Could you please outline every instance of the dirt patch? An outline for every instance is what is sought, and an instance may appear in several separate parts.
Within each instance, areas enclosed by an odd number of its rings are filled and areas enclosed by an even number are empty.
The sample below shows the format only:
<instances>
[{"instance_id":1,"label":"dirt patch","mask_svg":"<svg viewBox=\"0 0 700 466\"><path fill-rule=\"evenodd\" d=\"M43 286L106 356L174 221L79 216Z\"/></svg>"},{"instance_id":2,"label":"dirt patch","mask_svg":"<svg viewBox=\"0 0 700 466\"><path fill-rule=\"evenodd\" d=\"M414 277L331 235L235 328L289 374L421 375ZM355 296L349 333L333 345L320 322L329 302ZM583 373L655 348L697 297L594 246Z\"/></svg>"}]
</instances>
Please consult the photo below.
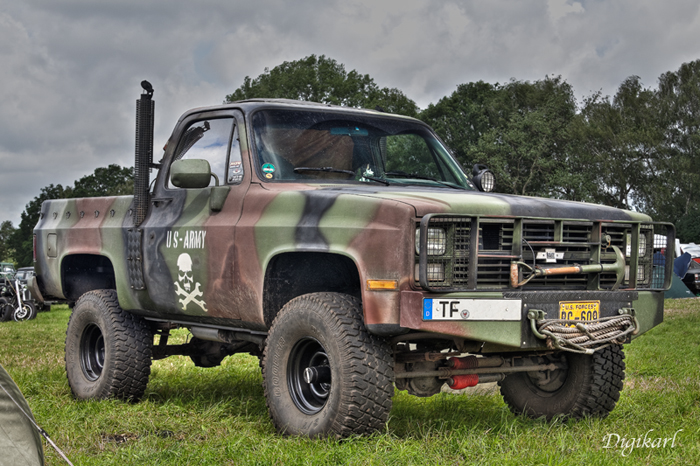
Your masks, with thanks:
<instances>
[{"instance_id":1,"label":"dirt patch","mask_svg":"<svg viewBox=\"0 0 700 466\"><path fill-rule=\"evenodd\" d=\"M700 298L684 298L682 299L665 300L665 305L664 312L666 316L683 316L696 315L700 314Z\"/></svg>"},{"instance_id":2,"label":"dirt patch","mask_svg":"<svg viewBox=\"0 0 700 466\"><path fill-rule=\"evenodd\" d=\"M671 391L676 392L682 389L677 381L674 380L667 377L628 377L624 382L624 386L623 390L638 390L647 392L652 391L656 391L667 392Z\"/></svg>"}]
</instances>

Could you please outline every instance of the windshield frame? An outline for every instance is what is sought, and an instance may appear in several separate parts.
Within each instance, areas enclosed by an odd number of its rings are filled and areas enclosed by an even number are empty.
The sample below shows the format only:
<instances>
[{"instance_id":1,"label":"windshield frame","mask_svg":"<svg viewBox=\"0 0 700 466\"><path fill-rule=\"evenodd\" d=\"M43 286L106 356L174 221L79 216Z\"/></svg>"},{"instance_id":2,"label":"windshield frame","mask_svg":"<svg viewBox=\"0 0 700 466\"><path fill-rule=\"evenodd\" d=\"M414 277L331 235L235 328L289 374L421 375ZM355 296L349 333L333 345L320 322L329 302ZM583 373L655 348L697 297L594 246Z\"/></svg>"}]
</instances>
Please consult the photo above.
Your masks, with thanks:
<instances>
[{"instance_id":1,"label":"windshield frame","mask_svg":"<svg viewBox=\"0 0 700 466\"><path fill-rule=\"evenodd\" d=\"M248 136L254 170L260 180L266 183L343 184L366 186L370 181L373 186L408 186L450 189L475 190L470 178L451 151L433 130L430 126L419 120L399 115L380 113L359 109L324 107L320 108L289 106L266 105L258 108L247 115ZM258 128L262 125L256 120L260 114L266 112L279 115L281 112L326 115L319 118L318 125L330 124L334 121L344 121L353 122L359 126L371 125L373 129L382 128L387 135L415 134L424 140L436 167L447 169L454 181L444 179L444 175L432 181L419 177L408 177L404 178L387 176L383 173L379 176L356 179L298 178L280 178L268 176L263 167L268 164L260 153ZM390 132L385 130L389 127L403 127L402 131ZM334 167L330 163L325 168L342 170L342 167Z\"/></svg>"}]
</instances>

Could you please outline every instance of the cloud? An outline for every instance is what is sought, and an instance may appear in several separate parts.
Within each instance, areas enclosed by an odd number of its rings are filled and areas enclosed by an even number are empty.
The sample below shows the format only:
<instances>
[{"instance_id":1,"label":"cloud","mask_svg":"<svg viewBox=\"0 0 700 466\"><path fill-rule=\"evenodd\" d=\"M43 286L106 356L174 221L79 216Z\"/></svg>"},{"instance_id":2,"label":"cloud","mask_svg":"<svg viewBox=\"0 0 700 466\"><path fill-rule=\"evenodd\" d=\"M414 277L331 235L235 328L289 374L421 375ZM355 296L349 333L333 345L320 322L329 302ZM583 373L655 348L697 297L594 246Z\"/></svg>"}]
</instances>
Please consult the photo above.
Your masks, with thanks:
<instances>
[{"instance_id":1,"label":"cloud","mask_svg":"<svg viewBox=\"0 0 700 466\"><path fill-rule=\"evenodd\" d=\"M653 86L661 73L677 69L682 63L699 58L696 48L700 34L699 5L694 1L621 0L617 2L557 0L492 1L356 0L301 1L261 0L254 2L214 0L119 0L25 0L21 2L0 0L0 174L0 220L10 219L16 226L24 206L47 184L67 184L113 162L128 166L133 163L134 103L140 92L139 81L149 79L156 89L156 152L163 146L180 114L191 107L218 104L241 84L245 76L255 77L268 68L313 54L332 57L350 69L371 75L379 86L398 88L423 107L453 92L459 84L473 81L504 82L512 78L530 81L561 74L581 97L598 90L611 95L628 75L639 75L646 86Z\"/></svg>"}]
</instances>

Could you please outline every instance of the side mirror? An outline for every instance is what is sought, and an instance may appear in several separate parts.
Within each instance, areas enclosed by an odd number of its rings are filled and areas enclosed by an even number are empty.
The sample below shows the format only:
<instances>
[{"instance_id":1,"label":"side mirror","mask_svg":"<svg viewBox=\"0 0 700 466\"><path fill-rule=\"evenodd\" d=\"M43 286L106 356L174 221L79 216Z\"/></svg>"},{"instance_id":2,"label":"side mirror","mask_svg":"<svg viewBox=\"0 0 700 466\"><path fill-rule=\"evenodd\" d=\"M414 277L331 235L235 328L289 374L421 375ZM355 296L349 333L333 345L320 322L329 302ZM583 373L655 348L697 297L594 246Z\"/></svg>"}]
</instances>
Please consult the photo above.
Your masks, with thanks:
<instances>
[{"instance_id":1,"label":"side mirror","mask_svg":"<svg viewBox=\"0 0 700 466\"><path fill-rule=\"evenodd\" d=\"M490 171L486 165L480 164L475 164L473 168L472 175L472 181L480 191L486 192L490 192L494 190L495 184L495 175Z\"/></svg>"},{"instance_id":2,"label":"side mirror","mask_svg":"<svg viewBox=\"0 0 700 466\"><path fill-rule=\"evenodd\" d=\"M209 185L212 175L209 162L203 159L189 159L185 160L178 160L172 163L170 170L171 185L182 188L205 188Z\"/></svg>"}]
</instances>

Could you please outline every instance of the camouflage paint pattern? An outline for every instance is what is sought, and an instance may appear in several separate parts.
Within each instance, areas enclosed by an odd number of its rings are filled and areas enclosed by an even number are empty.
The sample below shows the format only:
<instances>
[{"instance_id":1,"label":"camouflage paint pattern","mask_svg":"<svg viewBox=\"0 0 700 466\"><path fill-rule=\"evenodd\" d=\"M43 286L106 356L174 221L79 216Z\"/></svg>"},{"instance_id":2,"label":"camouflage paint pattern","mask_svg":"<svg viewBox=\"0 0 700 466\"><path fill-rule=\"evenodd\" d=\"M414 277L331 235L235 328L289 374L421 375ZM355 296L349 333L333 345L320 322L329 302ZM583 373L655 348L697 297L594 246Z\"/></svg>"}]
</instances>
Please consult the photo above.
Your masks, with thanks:
<instances>
[{"instance_id":1,"label":"camouflage paint pattern","mask_svg":"<svg viewBox=\"0 0 700 466\"><path fill-rule=\"evenodd\" d=\"M260 106L288 106L292 104L251 102L189 111L180 119L168 143L163 166L155 183L150 210L140 228L145 289L132 289L128 275L127 230L132 227L132 196L45 201L36 230L37 282L45 298L54 297L75 301L77 296L66 296L64 259L77 254L107 258L112 266L121 307L149 318L265 331L265 276L274 259L282 254L308 252L342 256L352 261L359 276L365 321L371 329L384 325L398 333L411 329L456 336L513 348L522 348L523 322L425 321L421 319L423 298L441 296L421 290L414 273L416 264L415 233L421 218L428 214L446 213L493 218L533 218L623 221L633 224L651 222L648 216L602 206L554 200L411 186L386 186L376 183L340 184L325 179L323 183L269 182L257 168L252 151L248 116ZM210 188L187 189L167 188L168 167L181 134L193 120L222 116L234 117L239 131L243 179L232 186L221 211L210 210ZM633 306L642 324L642 332L661 322L663 314L663 291L638 291ZM510 290L483 291L470 290L445 296L503 299ZM392 291L370 291L367 280L394 280L399 285ZM538 341L524 347L539 346Z\"/></svg>"}]
</instances>

